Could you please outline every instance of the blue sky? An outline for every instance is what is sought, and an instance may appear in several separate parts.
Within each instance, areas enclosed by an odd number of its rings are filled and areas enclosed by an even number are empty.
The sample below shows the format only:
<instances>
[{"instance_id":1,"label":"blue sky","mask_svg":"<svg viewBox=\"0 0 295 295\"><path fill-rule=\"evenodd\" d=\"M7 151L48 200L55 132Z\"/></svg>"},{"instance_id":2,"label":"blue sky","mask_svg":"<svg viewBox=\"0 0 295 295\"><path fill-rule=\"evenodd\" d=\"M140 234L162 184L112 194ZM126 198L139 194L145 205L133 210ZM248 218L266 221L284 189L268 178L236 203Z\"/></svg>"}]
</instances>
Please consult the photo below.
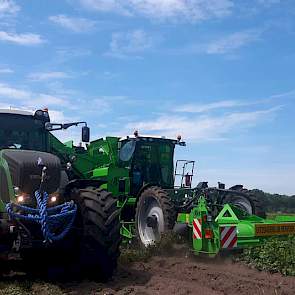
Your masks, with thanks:
<instances>
[{"instance_id":1,"label":"blue sky","mask_svg":"<svg viewBox=\"0 0 295 295\"><path fill-rule=\"evenodd\" d=\"M173 138L180 134L187 143L187 148L178 147L176 157L196 160L196 172L195 181L208 180L211 186L222 180L228 185L241 183L250 188L259 188L269 192L295 194L295 31L295 3L291 0L134 0L76 0L24 1L0 0L0 107L13 107L31 109L48 107L53 121L87 120L92 130L92 139L107 135L127 135L138 129L141 134L165 135ZM80 129L59 133L60 139L79 138Z\"/></svg>"}]
</instances>

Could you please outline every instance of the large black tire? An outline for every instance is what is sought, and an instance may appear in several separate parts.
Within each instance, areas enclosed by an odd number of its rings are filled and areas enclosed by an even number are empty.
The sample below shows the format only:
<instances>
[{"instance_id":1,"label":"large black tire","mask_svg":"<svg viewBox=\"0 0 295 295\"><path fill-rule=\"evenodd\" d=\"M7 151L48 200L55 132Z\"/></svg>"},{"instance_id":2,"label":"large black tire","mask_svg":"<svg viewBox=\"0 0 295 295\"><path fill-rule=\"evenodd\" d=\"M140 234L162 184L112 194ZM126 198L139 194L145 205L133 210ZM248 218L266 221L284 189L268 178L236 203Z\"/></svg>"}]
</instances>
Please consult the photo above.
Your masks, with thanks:
<instances>
[{"instance_id":1,"label":"large black tire","mask_svg":"<svg viewBox=\"0 0 295 295\"><path fill-rule=\"evenodd\" d=\"M91 187L84 189L79 189L72 192L72 198L78 206L77 216L72 231L61 241L55 242L51 247L38 249L34 248L30 248L21 250L21 254L27 274L37 277L41 277L45 276L51 280L79 278L83 277L97 279L104 281L110 278L116 268L119 255L119 246L121 241L120 228L119 211L116 206L116 199L113 198L112 194L104 190Z\"/></svg>"},{"instance_id":2,"label":"large black tire","mask_svg":"<svg viewBox=\"0 0 295 295\"><path fill-rule=\"evenodd\" d=\"M228 203L238 207L240 209L251 215L253 214L262 218L266 218L266 213L263 207L263 205L261 201L249 191L245 189L241 189L243 190L237 190L235 193L231 192L227 193L223 199L222 203L224 204Z\"/></svg>"},{"instance_id":3,"label":"large black tire","mask_svg":"<svg viewBox=\"0 0 295 295\"><path fill-rule=\"evenodd\" d=\"M147 188L143 191L139 197L136 209L136 216L135 214L137 239L141 246L146 247L155 243L159 241L164 234L172 230L175 224L177 215L173 204L167 192L159 187L155 186L152 186Z\"/></svg>"},{"instance_id":4,"label":"large black tire","mask_svg":"<svg viewBox=\"0 0 295 295\"><path fill-rule=\"evenodd\" d=\"M120 254L119 248L121 240L120 229L119 211L116 205L116 200L110 193L105 190L92 187L88 187L85 189L75 190L73 198L78 206L77 225L80 233L78 237L79 239L79 258L80 270L82 270L84 275L105 281L111 277L117 265L117 260Z\"/></svg>"},{"instance_id":5,"label":"large black tire","mask_svg":"<svg viewBox=\"0 0 295 295\"><path fill-rule=\"evenodd\" d=\"M254 210L254 214L262 218L266 218L266 214L265 207L263 205L262 200L261 200L258 198L248 190L245 189L244 192L248 197L253 205Z\"/></svg>"}]
</instances>

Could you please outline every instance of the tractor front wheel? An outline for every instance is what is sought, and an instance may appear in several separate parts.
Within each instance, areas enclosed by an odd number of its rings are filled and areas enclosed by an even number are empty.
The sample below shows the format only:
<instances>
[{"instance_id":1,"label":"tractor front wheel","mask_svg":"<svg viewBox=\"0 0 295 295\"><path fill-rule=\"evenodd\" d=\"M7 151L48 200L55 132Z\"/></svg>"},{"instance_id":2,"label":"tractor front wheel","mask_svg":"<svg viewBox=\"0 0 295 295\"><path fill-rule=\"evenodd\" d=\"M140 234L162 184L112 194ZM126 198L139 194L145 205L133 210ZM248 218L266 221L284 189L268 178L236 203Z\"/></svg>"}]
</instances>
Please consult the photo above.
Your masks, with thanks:
<instances>
[{"instance_id":1,"label":"tractor front wheel","mask_svg":"<svg viewBox=\"0 0 295 295\"><path fill-rule=\"evenodd\" d=\"M153 186L144 190L141 194L138 201L136 211L136 228L138 239L141 245L145 247L152 245L159 241L164 233L172 230L175 224L176 220L176 213L172 202L167 192L160 188L161 187Z\"/></svg>"},{"instance_id":2,"label":"tractor front wheel","mask_svg":"<svg viewBox=\"0 0 295 295\"><path fill-rule=\"evenodd\" d=\"M119 246L121 241L120 228L119 211L116 205L116 200L112 195L112 194L102 189L98 189L94 187L88 187L84 189L77 190L74 194L74 199L78 206L78 222L77 226L80 233L78 234L79 244L79 264L83 273L92 277L96 276L103 280L105 280L111 277L117 265L117 260L119 256Z\"/></svg>"}]
</instances>

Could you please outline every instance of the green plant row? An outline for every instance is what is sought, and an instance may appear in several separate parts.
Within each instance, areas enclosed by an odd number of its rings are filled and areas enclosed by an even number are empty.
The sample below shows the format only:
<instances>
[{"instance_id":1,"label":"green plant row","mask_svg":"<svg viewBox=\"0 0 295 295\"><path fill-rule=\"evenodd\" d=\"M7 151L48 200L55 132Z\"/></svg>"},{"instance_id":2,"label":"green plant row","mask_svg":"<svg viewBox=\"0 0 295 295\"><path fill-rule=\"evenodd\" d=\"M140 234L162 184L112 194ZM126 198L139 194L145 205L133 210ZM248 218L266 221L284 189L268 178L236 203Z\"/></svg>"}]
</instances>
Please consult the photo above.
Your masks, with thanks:
<instances>
[{"instance_id":1,"label":"green plant row","mask_svg":"<svg viewBox=\"0 0 295 295\"><path fill-rule=\"evenodd\" d=\"M245 249L241 257L241 259L245 261L249 264L254 266L260 270L265 270L271 272L279 272L285 275L295 275L295 239L294 235L289 237L285 238L278 237L269 239L265 243L260 246L252 248Z\"/></svg>"}]
</instances>

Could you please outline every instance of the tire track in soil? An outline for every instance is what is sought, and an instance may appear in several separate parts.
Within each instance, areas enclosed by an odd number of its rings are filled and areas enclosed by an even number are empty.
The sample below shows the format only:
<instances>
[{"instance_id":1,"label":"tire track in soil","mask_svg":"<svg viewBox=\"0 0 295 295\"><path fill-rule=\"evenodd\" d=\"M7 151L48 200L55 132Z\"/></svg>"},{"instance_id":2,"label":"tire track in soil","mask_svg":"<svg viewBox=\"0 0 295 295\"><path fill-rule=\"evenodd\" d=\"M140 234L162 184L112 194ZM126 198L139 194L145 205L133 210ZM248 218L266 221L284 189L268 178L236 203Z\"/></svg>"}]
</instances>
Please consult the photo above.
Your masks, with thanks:
<instances>
[{"instance_id":1,"label":"tire track in soil","mask_svg":"<svg viewBox=\"0 0 295 295\"><path fill-rule=\"evenodd\" d=\"M250 295L258 294L267 295L271 294L278 295L291 295L295 294L295 277L285 277L279 274L272 274L252 269L240 263L233 263L230 258L223 258L213 259L182 255L177 256L159 256L151 258L147 263L142 262L138 262L125 266L120 266L112 281L106 284L102 284L86 281L80 284L74 285L63 285L64 291L68 294L76 295L85 294L100 294L109 295L113 294L124 295L134 294L138 295L159 294L176 294L185 295L189 294L216 295L222 294L231 295L236 294L243 295L252 294Z\"/></svg>"}]
</instances>

